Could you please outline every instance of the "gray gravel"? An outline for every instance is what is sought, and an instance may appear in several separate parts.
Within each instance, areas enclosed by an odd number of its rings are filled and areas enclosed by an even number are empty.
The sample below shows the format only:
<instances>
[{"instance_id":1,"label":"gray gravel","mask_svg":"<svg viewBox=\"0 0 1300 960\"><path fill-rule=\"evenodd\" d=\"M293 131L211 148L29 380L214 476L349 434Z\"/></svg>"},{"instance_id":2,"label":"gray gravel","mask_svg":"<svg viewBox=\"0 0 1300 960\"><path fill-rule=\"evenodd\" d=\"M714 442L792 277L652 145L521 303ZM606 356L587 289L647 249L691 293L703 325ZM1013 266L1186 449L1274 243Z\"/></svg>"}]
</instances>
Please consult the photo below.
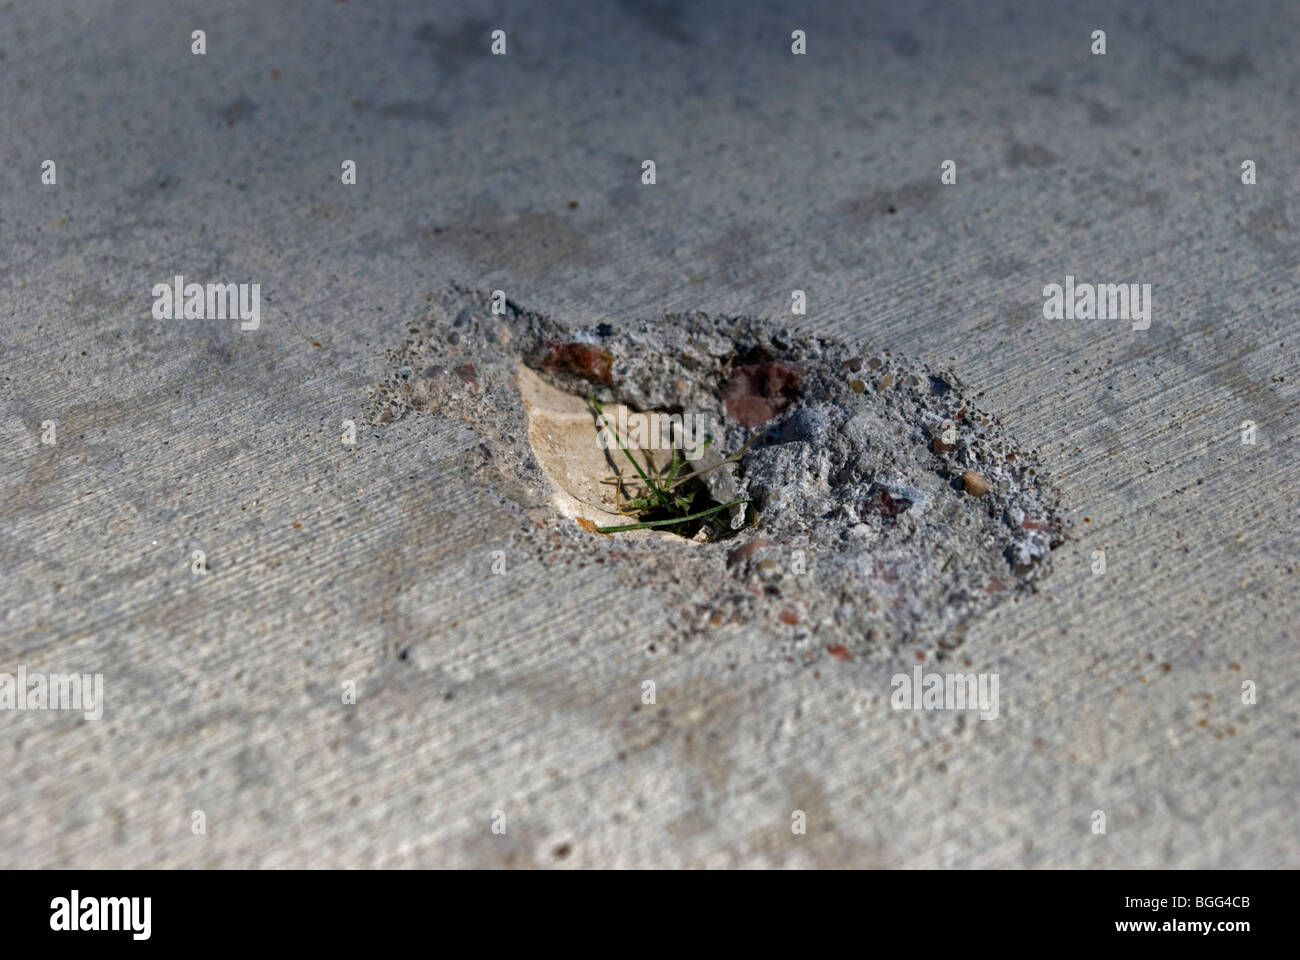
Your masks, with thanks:
<instances>
[{"instance_id":1,"label":"gray gravel","mask_svg":"<svg viewBox=\"0 0 1300 960\"><path fill-rule=\"evenodd\" d=\"M0 866L695 866L1300 867L1297 412L1300 6L1290 2L990 3L349 3L80 0L8 5L0 16L0 124L7 145L0 202L0 671L103 673L104 711L0 710ZM544 318L575 336L609 326L622 368L609 396L717 409L722 368L739 341L777 336L808 367L801 395L740 467L759 519L724 543L687 545L594 536L559 517L524 431L514 382ZM407 331L446 330L440 305L451 288L503 292L521 313L494 327L475 306L471 338L430 350L425 410L378 423ZM261 283L261 324L153 318L151 287L180 273L198 282ZM1042 290L1065 279L1153 285L1149 330L1116 320L1046 320ZM893 678L916 670L1000 676L1000 713L893 708ZM936 456L930 432L950 401L926 389L933 373L969 404L958 449ZM975 500L955 487L970 452L978 472L1016 485ZM879 358L918 385L875 390L885 372L843 372L851 357ZM1021 574L1009 562L1028 560L1060 523L1061 543ZM702 332L696 369L681 362L687 329ZM727 566L730 553L758 536L775 542ZM746 432L721 419L719 448L734 448ZM487 51L496 27L511 36L506 58ZM808 55L790 55L794 28L807 31ZM58 184L39 182L44 160L58 161ZM207 30L207 55L189 53L196 28ZM889 523L879 509L916 495ZM477 390L454 370L476 363ZM1108 54L1088 51L1104 27Z\"/></svg>"},{"instance_id":2,"label":"gray gravel","mask_svg":"<svg viewBox=\"0 0 1300 960\"><path fill-rule=\"evenodd\" d=\"M513 491L518 526L535 540L551 539L564 547L550 562L607 562L635 581L642 565L673 570L660 584L664 604L691 612L681 631L704 633L716 623L768 623L776 635L757 655L812 662L833 650L841 657L896 653L910 643L942 659L960 643L971 616L1033 586L1049 567L1048 552L1065 541L1059 503L1041 462L1003 433L998 420L977 408L958 376L880 351L878 355L752 319L719 319L697 314L575 330L512 304L496 316L489 293L452 288L442 292L390 356L391 374L374 388L369 422L382 427L407 417L457 419L479 437L480 481ZM534 519L556 477L548 477L529 449L524 411L513 374L526 361L558 387L637 410L672 410L704 418L718 451L749 450L736 466L710 474L716 503L748 497L753 513L736 506L732 528L702 548L681 538L629 544L626 534L595 535L557 514L537 531ZM723 399L729 383L770 362L798 372L797 398L753 427L737 421ZM612 360L609 383L554 361L568 344L583 344ZM973 497L961 480L968 470L988 479L989 493Z\"/></svg>"}]
</instances>

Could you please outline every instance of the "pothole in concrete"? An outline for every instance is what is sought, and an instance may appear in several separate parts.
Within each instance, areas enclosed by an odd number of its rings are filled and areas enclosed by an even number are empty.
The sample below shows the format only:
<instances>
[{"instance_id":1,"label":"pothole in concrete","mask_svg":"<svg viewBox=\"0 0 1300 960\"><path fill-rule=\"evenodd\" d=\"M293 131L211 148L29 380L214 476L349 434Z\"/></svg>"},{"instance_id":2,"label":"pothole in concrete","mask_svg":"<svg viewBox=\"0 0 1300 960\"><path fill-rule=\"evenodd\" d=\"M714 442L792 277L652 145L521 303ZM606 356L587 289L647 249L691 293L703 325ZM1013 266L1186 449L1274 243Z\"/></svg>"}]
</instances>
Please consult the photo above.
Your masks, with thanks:
<instances>
[{"instance_id":1,"label":"pothole in concrete","mask_svg":"<svg viewBox=\"0 0 1300 960\"><path fill-rule=\"evenodd\" d=\"M557 510L591 533L665 539L682 539L694 543L716 542L736 534L743 524L746 501L736 495L734 469L739 453L725 457L713 449L712 436L698 431L691 415L633 410L620 403L602 404L592 396L584 399L554 387L521 361L516 377L528 424L528 440L533 453L552 486L552 500Z\"/></svg>"},{"instance_id":2,"label":"pothole in concrete","mask_svg":"<svg viewBox=\"0 0 1300 960\"><path fill-rule=\"evenodd\" d=\"M371 417L376 424L413 414L461 420L483 438L474 476L514 502L521 516L521 546L553 540L552 553L565 561L610 563L633 583L654 582L680 610L683 637L759 620L784 633L787 655L852 657L919 641L951 653L970 617L1034 588L1066 534L1060 503L1037 457L1004 433L997 418L977 408L958 375L878 350L800 333L761 320L687 315L581 330L512 306L500 317L482 293L454 287L436 296L391 358L394 372L372 390ZM661 478L673 467L674 450L690 451L705 438L704 451L688 470L700 473L687 512L718 508L705 523L605 532L657 516L653 510L629 511L626 500L647 500L645 484L631 474L628 453ZM627 451L599 442L600 425L615 425ZM735 462L716 464L737 451Z\"/></svg>"}]
</instances>

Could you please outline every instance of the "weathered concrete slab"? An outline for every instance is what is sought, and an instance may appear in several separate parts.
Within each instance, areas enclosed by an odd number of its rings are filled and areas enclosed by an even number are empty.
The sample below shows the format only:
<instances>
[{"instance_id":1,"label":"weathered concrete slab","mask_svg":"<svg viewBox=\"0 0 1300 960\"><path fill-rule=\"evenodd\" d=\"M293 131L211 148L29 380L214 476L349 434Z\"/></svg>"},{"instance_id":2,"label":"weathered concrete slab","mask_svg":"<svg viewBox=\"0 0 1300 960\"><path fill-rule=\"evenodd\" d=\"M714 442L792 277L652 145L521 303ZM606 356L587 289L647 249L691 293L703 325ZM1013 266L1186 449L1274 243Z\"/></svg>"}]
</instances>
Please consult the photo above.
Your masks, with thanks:
<instances>
[{"instance_id":1,"label":"weathered concrete slab","mask_svg":"<svg viewBox=\"0 0 1300 960\"><path fill-rule=\"evenodd\" d=\"M0 672L104 674L103 718L50 710L0 710L0 866L503 865L1297 866L1296 349L1297 345L1296 6L1287 3L1100 5L1091 13L1001 2L917 14L915 4L853 5L316 4L241 2L196 15L166 3L17 4L0 14L6 152L0 206L5 255L0 345ZM676 645L682 612L661 602L673 564L578 566L553 560L553 511L542 501L523 530L501 475L462 416L426 414L371 428L363 417L411 323L449 283L490 291L578 327L686 312L760 316L953 369L1052 472L1079 535L1054 552L1054 574L968 628L950 665L1000 676L1000 715L890 709L892 674L937 666L931 647L900 650L890 663L838 658L811 642L787 660L781 624L729 625ZM261 322L153 319L151 288L180 274L196 282L261 283ZM1117 320L1044 320L1042 289L1071 275L1081 282L1152 284L1150 329ZM487 51L495 28L507 30L507 56ZM1092 30L1107 30L1107 55L1089 54ZM790 55L793 29L807 31L808 55ZM794 289L807 292L807 315L789 315ZM206 30L207 54L190 54L192 30ZM355 447L339 442L346 419L359 424ZM356 160L357 184L340 183L342 161ZM41 185L43 160L57 162L57 184ZM956 162L957 183L940 184L942 161Z\"/></svg>"}]
</instances>

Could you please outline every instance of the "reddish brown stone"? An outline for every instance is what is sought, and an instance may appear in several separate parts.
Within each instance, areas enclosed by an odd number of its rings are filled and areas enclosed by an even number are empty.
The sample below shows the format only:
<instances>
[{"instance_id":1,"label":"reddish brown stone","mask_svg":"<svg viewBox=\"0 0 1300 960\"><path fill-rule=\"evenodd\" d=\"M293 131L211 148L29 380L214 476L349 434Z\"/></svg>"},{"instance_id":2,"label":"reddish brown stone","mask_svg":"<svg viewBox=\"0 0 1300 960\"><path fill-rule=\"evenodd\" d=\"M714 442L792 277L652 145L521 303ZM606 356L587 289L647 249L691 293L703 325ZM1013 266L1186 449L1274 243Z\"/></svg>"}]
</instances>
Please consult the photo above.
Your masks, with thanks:
<instances>
[{"instance_id":1,"label":"reddish brown stone","mask_svg":"<svg viewBox=\"0 0 1300 960\"><path fill-rule=\"evenodd\" d=\"M608 350L592 345L575 342L562 343L548 342L540 364L545 370L565 372L582 378L590 382L598 382L609 384L613 382L612 372L613 356Z\"/></svg>"},{"instance_id":2,"label":"reddish brown stone","mask_svg":"<svg viewBox=\"0 0 1300 960\"><path fill-rule=\"evenodd\" d=\"M730 552L726 561L726 565L729 569L749 558L760 548L773 545L773 541L762 538L755 538Z\"/></svg>"},{"instance_id":3,"label":"reddish brown stone","mask_svg":"<svg viewBox=\"0 0 1300 960\"><path fill-rule=\"evenodd\" d=\"M737 366L722 390L722 398L727 415L744 426L751 428L758 427L780 413L799 397L804 370L801 366L780 359Z\"/></svg>"},{"instance_id":4,"label":"reddish brown stone","mask_svg":"<svg viewBox=\"0 0 1300 960\"><path fill-rule=\"evenodd\" d=\"M961 478L967 493L974 497L982 497L990 491L991 485L983 475L975 471L968 470L962 474Z\"/></svg>"},{"instance_id":5,"label":"reddish brown stone","mask_svg":"<svg viewBox=\"0 0 1300 960\"><path fill-rule=\"evenodd\" d=\"M454 372L459 376L462 381L475 387L479 386L478 385L476 368L471 364L464 364L454 368Z\"/></svg>"},{"instance_id":6,"label":"reddish brown stone","mask_svg":"<svg viewBox=\"0 0 1300 960\"><path fill-rule=\"evenodd\" d=\"M880 484L875 484L871 489L867 498L863 505L864 510L876 513L886 518L895 518L905 512L913 505L913 501L905 498L892 495L888 488Z\"/></svg>"}]
</instances>

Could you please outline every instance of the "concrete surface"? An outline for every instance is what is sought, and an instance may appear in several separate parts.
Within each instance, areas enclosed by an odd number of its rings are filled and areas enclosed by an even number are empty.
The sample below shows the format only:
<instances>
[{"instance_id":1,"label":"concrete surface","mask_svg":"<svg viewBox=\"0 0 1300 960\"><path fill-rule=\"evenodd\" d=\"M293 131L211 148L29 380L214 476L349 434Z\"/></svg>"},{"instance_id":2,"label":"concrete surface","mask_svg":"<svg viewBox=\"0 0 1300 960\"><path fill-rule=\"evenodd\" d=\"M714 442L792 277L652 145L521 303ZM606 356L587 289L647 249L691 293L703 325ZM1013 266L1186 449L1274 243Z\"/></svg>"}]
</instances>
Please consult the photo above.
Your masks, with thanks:
<instances>
[{"instance_id":1,"label":"concrete surface","mask_svg":"<svg viewBox=\"0 0 1300 960\"><path fill-rule=\"evenodd\" d=\"M2 187L0 672L104 674L103 718L70 711L0 710L0 866L1300 866L1297 803L1297 208L1298 6L1289 3L983 4L175 3L119 1L0 7ZM891 673L935 665L932 646L897 651L893 663L777 655L780 624L750 623L670 646L677 624L650 575L552 562L543 543L556 517L539 503L526 538L512 500L480 471L476 431L436 411L375 428L362 424L368 394L435 292L452 283L506 291L512 302L579 326L684 312L754 314L953 368L1054 475L1077 531L1036 591L969 625L962 668L1000 675L1000 716L890 709ZM219 320L154 320L151 288L179 274L197 282L261 283L261 328ZM1151 329L1113 320L1044 320L1042 288L1071 274L1085 282L1153 284ZM789 317L791 290L808 292L807 316ZM339 442L341 420L361 423L355 448ZM507 56L487 51L495 28L507 31ZM791 30L807 31L808 54L790 54ZM1107 54L1089 53L1092 30L1107 31ZM206 30L207 54L190 54L192 30ZM339 183L346 159L357 162L356 186ZM43 160L57 162L57 184L41 184ZM656 160L657 183L640 183L644 159ZM939 184L946 159L957 163L956 185Z\"/></svg>"}]
</instances>

